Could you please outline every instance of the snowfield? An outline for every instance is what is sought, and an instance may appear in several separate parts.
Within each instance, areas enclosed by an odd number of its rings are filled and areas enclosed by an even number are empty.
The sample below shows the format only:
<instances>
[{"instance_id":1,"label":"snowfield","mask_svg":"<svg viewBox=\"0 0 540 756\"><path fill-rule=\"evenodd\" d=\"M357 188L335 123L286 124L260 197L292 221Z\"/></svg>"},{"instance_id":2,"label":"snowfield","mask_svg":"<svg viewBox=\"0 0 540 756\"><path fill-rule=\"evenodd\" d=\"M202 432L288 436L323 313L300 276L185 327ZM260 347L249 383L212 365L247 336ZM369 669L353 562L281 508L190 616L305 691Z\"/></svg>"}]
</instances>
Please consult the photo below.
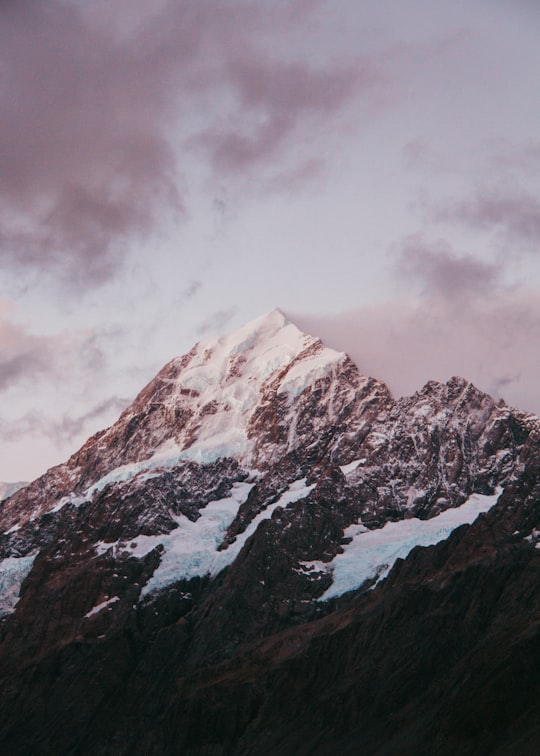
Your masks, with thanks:
<instances>
[{"instance_id":1,"label":"snowfield","mask_svg":"<svg viewBox=\"0 0 540 756\"><path fill-rule=\"evenodd\" d=\"M216 575L227 566L233 563L246 541L255 531L262 520L269 518L277 507L282 507L305 498L315 486L307 486L305 478L293 482L277 501L259 513L250 523L244 532L238 535L235 541L225 549L218 550L228 528L233 521L241 504L246 500L255 483L251 482L235 483L231 495L226 498L211 502L202 510L199 519L194 522L183 516L176 517L177 528L166 535L140 536L126 544L100 542L96 547L99 555L111 549L125 551L136 557L142 557L158 546L163 546L160 564L142 591L141 597L160 590L181 579Z\"/></svg>"},{"instance_id":2,"label":"snowfield","mask_svg":"<svg viewBox=\"0 0 540 756\"><path fill-rule=\"evenodd\" d=\"M344 532L345 537L351 537L352 541L344 547L344 551L328 563L317 561L300 563L304 570L311 573L331 572L333 583L319 599L321 602L359 588L367 581L375 581L372 587L385 578L398 558L405 559L415 546L430 546L448 538L454 529L464 524L470 524L482 513L487 511L496 504L501 492L499 489L494 495L473 494L461 507L446 510L439 515L427 520L412 518L396 522L389 522L382 528L370 531L360 523L349 526Z\"/></svg>"},{"instance_id":3,"label":"snowfield","mask_svg":"<svg viewBox=\"0 0 540 756\"><path fill-rule=\"evenodd\" d=\"M0 561L0 617L14 610L19 598L20 589L23 582L30 572L32 568L37 552L23 557L9 557Z\"/></svg>"}]
</instances>

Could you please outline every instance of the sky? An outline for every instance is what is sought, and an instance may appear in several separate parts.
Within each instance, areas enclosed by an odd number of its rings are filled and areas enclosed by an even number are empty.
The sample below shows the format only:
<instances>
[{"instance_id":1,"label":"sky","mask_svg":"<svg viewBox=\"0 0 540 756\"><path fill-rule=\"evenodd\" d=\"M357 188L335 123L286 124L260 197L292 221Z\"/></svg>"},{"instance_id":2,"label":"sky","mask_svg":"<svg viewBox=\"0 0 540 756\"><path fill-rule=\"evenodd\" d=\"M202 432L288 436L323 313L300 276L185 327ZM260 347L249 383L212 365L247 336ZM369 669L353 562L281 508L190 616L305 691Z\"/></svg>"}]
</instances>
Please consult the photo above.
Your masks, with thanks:
<instances>
[{"instance_id":1,"label":"sky","mask_svg":"<svg viewBox=\"0 0 540 756\"><path fill-rule=\"evenodd\" d=\"M385 380L396 396L413 393L428 380L463 375L482 389L521 409L540 413L540 5L534 0L376 0L174 0L47 0L1 0L0 15L0 481L30 480L69 457L92 433L109 425L168 360L189 350L196 341L224 333L278 306L300 327L350 355L363 373Z\"/></svg>"}]
</instances>

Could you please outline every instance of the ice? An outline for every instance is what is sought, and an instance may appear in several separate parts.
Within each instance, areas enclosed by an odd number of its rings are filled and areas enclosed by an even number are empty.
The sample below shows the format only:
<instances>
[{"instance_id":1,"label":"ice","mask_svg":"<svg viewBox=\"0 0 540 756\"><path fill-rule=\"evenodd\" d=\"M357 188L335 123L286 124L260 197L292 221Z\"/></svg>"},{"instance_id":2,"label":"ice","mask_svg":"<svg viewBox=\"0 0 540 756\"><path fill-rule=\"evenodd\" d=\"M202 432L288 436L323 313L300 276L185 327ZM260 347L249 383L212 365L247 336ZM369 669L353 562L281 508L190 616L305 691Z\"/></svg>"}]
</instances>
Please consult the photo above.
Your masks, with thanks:
<instances>
[{"instance_id":1,"label":"ice","mask_svg":"<svg viewBox=\"0 0 540 756\"><path fill-rule=\"evenodd\" d=\"M64 508L65 506L70 505L77 507L88 501L88 496L81 496L74 494L70 494L61 498L57 503L49 512L57 512Z\"/></svg>"},{"instance_id":2,"label":"ice","mask_svg":"<svg viewBox=\"0 0 540 756\"><path fill-rule=\"evenodd\" d=\"M32 568L37 552L21 557L9 557L0 561L0 617L14 610L19 598L19 594L22 583L30 572Z\"/></svg>"},{"instance_id":3,"label":"ice","mask_svg":"<svg viewBox=\"0 0 540 756\"><path fill-rule=\"evenodd\" d=\"M116 602L120 600L118 596L114 596L95 606L86 614L85 614L83 618L86 619L100 612L104 609L109 607Z\"/></svg>"},{"instance_id":4,"label":"ice","mask_svg":"<svg viewBox=\"0 0 540 756\"><path fill-rule=\"evenodd\" d=\"M300 563L303 567L312 572L328 572L332 573L333 583L318 600L326 600L343 594L360 587L365 581L374 580L378 583L387 576L397 559L406 557L414 547L432 545L448 538L452 531L460 525L472 523L480 513L488 511L497 501L501 492L499 489L493 496L474 494L460 507L446 510L436 517L426 520L412 518L396 522L389 522L382 528L375 530L367 530L362 524L354 524L346 529L344 535L353 539L344 548L343 553L339 554L328 564L320 561Z\"/></svg>"},{"instance_id":5,"label":"ice","mask_svg":"<svg viewBox=\"0 0 540 756\"><path fill-rule=\"evenodd\" d=\"M277 507L298 501L306 497L315 486L306 486L306 479L300 479L292 483L276 502L258 514L244 531L228 548L221 551L217 550L241 503L246 500L253 483L237 483L231 497L208 504L202 511L200 517L194 524L182 516L177 519L179 527L166 536L143 537L138 539L131 553L141 556L160 542L164 547L161 561L153 576L143 589L142 596L161 589L182 578L186 579L207 575L214 576L235 560L246 541L254 533L261 521L270 517Z\"/></svg>"},{"instance_id":6,"label":"ice","mask_svg":"<svg viewBox=\"0 0 540 756\"><path fill-rule=\"evenodd\" d=\"M353 461L345 465L339 466L344 475L346 475L355 470L359 466L366 462L366 458L362 458Z\"/></svg>"},{"instance_id":7,"label":"ice","mask_svg":"<svg viewBox=\"0 0 540 756\"><path fill-rule=\"evenodd\" d=\"M305 498L313 488L315 484L307 486L305 477L292 482L278 500L257 515L242 534L238 535L235 541L224 550L218 551L227 530L237 513L240 505L246 500L255 482L235 483L229 497L211 502L202 510L199 519L193 522L182 516L176 517L177 528L167 534L152 536L140 536L128 542L96 543L98 556L112 549L115 555L122 553L141 558L158 546L163 546L160 563L148 583L143 587L142 596L155 592L181 579L216 575L235 560L248 538L254 533L262 520L270 518L277 507L284 507Z\"/></svg>"},{"instance_id":8,"label":"ice","mask_svg":"<svg viewBox=\"0 0 540 756\"><path fill-rule=\"evenodd\" d=\"M167 534L152 536L141 536L132 540L125 550L135 557L142 557L160 544L164 548L160 563L153 576L143 589L143 595L159 589L181 578L190 578L214 572L214 563L218 554L217 549L222 540L227 528L234 518L240 505L244 501L255 484L254 482L234 483L231 495L223 499L211 502L202 510L199 518L195 523L183 516L176 517L177 528ZM97 545L98 553L102 553L108 548L118 549L118 544L101 544Z\"/></svg>"},{"instance_id":9,"label":"ice","mask_svg":"<svg viewBox=\"0 0 540 756\"><path fill-rule=\"evenodd\" d=\"M84 495L88 498L92 497L96 493L103 489L106 485L119 482L125 482L130 480L138 474L142 472L146 472L154 467L161 466L156 459L152 465L152 460L143 460L142 462L130 463L120 466L104 476L86 490ZM170 463L171 465L175 463L171 458ZM178 462L178 454L174 460Z\"/></svg>"},{"instance_id":10,"label":"ice","mask_svg":"<svg viewBox=\"0 0 540 756\"><path fill-rule=\"evenodd\" d=\"M332 368L345 358L344 353L340 353L326 347L312 357L301 360L290 369L282 381L278 390L279 395L285 393L291 398L299 394L308 386L312 386L316 380L327 375L331 372Z\"/></svg>"},{"instance_id":11,"label":"ice","mask_svg":"<svg viewBox=\"0 0 540 756\"><path fill-rule=\"evenodd\" d=\"M12 496L15 492L29 484L25 481L19 481L17 482L0 482L0 502Z\"/></svg>"}]
</instances>

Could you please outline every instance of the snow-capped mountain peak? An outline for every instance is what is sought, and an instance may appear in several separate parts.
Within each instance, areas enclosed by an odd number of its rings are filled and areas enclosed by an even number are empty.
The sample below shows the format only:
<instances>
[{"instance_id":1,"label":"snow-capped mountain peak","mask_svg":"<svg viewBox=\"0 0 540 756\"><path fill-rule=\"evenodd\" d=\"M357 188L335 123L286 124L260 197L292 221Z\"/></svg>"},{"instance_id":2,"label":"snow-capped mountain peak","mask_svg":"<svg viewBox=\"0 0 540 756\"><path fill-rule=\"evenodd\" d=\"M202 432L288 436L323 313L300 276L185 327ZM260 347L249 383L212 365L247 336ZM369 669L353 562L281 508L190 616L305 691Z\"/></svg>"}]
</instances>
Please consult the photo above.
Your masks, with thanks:
<instances>
[{"instance_id":1,"label":"snow-capped mountain peak","mask_svg":"<svg viewBox=\"0 0 540 756\"><path fill-rule=\"evenodd\" d=\"M298 382L303 375L307 383L315 370L324 371L328 365L344 358L344 354L324 347L319 339L302 332L278 310L273 310L233 332L218 338L198 343L189 354L189 361L184 357L175 359L172 364L178 367L177 387L180 392L187 390L209 401L226 397L234 404L249 404L248 394L252 399L256 390L260 390L269 376L274 375L279 371L284 371L280 382L282 387ZM294 362L296 368L291 375L287 375ZM301 361L305 369L297 367ZM249 384L256 384L250 391ZM235 390L229 389L234 384Z\"/></svg>"},{"instance_id":2,"label":"snow-capped mountain peak","mask_svg":"<svg viewBox=\"0 0 540 756\"><path fill-rule=\"evenodd\" d=\"M168 363L110 428L92 437L72 458L0 503L0 734L2 753L61 752L106 753L112 741L121 753L261 752L297 752L315 671L327 663L328 681L318 682L316 723L335 697L337 722L347 701L357 702L347 721L356 722L370 702L373 685L379 685L375 720L392 721L396 700L409 699L411 679L420 679L420 720L424 720L426 668L454 667L459 642L466 671L471 668L471 639L479 628L489 628L477 647L497 650L523 642L510 678L489 675L501 692L500 680L520 680L508 701L522 700L523 659L533 658L536 638L522 627L534 627L535 607L522 615L536 593L540 531L538 511L539 419L501 405L462 378L430 383L413 395L396 401L382 382L363 376L346 355L326 348L318 338L302 333L277 309L227 335L196 344L189 353ZM272 743L260 739L272 726L250 733L267 706L307 678L300 716ZM418 657L418 622L431 633L431 648L411 677L409 661ZM269 674L279 682L275 695L258 682L272 655L279 661ZM342 682L364 667L365 677L344 697ZM289 685L276 677L289 655L293 661ZM507 616L517 607L516 632L508 645ZM339 737L328 751L359 751ZM405 670L396 697L395 670ZM381 718L381 701L389 701L389 717ZM395 727L412 720L408 707ZM334 641L338 643L338 657L327 658ZM430 728L428 745L416 751L432 753ZM230 721L240 728L232 741ZM156 711L168 712L155 726ZM351 620L361 629L348 634ZM280 702L278 726L286 712ZM350 652L361 641L356 659Z\"/></svg>"},{"instance_id":3,"label":"snow-capped mountain peak","mask_svg":"<svg viewBox=\"0 0 540 756\"><path fill-rule=\"evenodd\" d=\"M229 334L199 342L185 355L171 360L141 392L113 426L91 438L66 464L54 469L45 477L54 492L46 505L54 509L58 500L75 491L77 495L90 495L110 483L129 479L146 470L169 468L183 459L205 464L221 458L234 458L248 468L255 468L276 457L275 450L279 446L281 454L298 446L317 428L321 428L337 417L352 400L358 387L372 381L361 376L346 354L329 349L316 337L303 333L279 309L274 309ZM299 428L297 420L298 408L308 403L321 405L310 422ZM325 404L331 413L319 411Z\"/></svg>"},{"instance_id":4,"label":"snow-capped mountain peak","mask_svg":"<svg viewBox=\"0 0 540 756\"><path fill-rule=\"evenodd\" d=\"M235 457L249 465L256 464L253 453L256 441L250 430L259 410L273 402L290 405L295 396L312 387L314 383L334 374L348 358L345 354L326 348L318 338L303 333L277 309L224 336L197 343L187 355L172 360L141 393L103 440L111 441L126 426L144 417L144 433L133 433L130 446L132 450L121 469L109 474L100 481L99 486L133 470L173 464L180 459L191 459L198 462L209 462L222 457ZM139 434L143 442L136 448L133 443Z\"/></svg>"}]
</instances>

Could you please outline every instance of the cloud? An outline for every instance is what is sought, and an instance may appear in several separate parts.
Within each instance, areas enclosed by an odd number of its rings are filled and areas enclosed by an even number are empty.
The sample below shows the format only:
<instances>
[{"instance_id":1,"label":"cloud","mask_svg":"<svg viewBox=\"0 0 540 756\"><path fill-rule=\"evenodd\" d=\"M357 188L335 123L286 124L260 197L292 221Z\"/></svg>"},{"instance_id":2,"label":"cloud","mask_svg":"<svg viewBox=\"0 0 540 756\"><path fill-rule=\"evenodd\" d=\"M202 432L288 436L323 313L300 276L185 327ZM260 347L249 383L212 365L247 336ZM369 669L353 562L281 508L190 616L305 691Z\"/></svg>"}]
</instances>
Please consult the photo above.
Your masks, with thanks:
<instances>
[{"instance_id":1,"label":"cloud","mask_svg":"<svg viewBox=\"0 0 540 756\"><path fill-rule=\"evenodd\" d=\"M0 99L2 114L0 125L0 243L3 263L57 273L80 289L108 279L118 267L130 239L150 233L162 215L162 208L181 214L183 203L178 191L173 151L164 133L165 94L172 73L165 63L160 71L157 63L145 75L145 69L160 42L136 48L93 23L76 5L54 1L46 4L26 1L3 3L0 9L0 65L4 73Z\"/></svg>"},{"instance_id":2,"label":"cloud","mask_svg":"<svg viewBox=\"0 0 540 756\"><path fill-rule=\"evenodd\" d=\"M13 320L14 307L5 300L0 300L0 392L21 381L39 380L42 375L51 369L51 356L55 352L57 345L55 338L40 337L30 334L24 326Z\"/></svg>"},{"instance_id":3,"label":"cloud","mask_svg":"<svg viewBox=\"0 0 540 756\"><path fill-rule=\"evenodd\" d=\"M476 230L491 232L499 235L510 248L520 251L530 251L537 252L540 241L540 202L534 194L524 190L499 190L488 186L486 189L480 190L473 196L455 203L446 208L440 209L435 215L444 220L458 222Z\"/></svg>"},{"instance_id":4,"label":"cloud","mask_svg":"<svg viewBox=\"0 0 540 756\"><path fill-rule=\"evenodd\" d=\"M175 305L183 305L195 297L198 292L199 292L203 285L200 280L191 280L184 289L179 295L175 301Z\"/></svg>"},{"instance_id":5,"label":"cloud","mask_svg":"<svg viewBox=\"0 0 540 756\"><path fill-rule=\"evenodd\" d=\"M402 159L405 168L421 174L426 174L430 176L447 173L455 170L455 157L453 161L450 156L440 152L436 149L425 139L419 137L415 137L404 144L402 148Z\"/></svg>"},{"instance_id":6,"label":"cloud","mask_svg":"<svg viewBox=\"0 0 540 756\"><path fill-rule=\"evenodd\" d=\"M347 351L363 372L385 380L397 395L411 394L430 379L445 381L453 375L462 375L499 399L501 395L512 405L540 414L538 387L540 380L540 299L521 269L516 270L515 255L536 252L540 241L540 204L531 188L540 168L540 150L538 142L516 145L500 139L481 148L467 176L459 166L459 155L454 166L427 142L419 138L408 141L402 152L409 168L434 179L427 195L431 198L438 185L441 197L450 189L455 199L427 200L422 203L424 230L394 243L389 256L389 273L396 283L397 297L347 311L332 317L300 314L295 318L301 326L322 337L330 346ZM471 231L481 234L483 254L474 251L479 240ZM462 250L463 238L467 238L467 251Z\"/></svg>"},{"instance_id":7,"label":"cloud","mask_svg":"<svg viewBox=\"0 0 540 756\"><path fill-rule=\"evenodd\" d=\"M76 330L65 329L51 335L44 335L32 333L26 324L18 320L15 306L8 300L0 299L0 393L14 389L25 395L27 406L34 396L28 394L28 389L56 387L59 381L66 383L73 381L80 387L85 386L103 373L107 365L107 344L122 336L121 330L112 328L97 330L90 329Z\"/></svg>"},{"instance_id":8,"label":"cloud","mask_svg":"<svg viewBox=\"0 0 540 756\"><path fill-rule=\"evenodd\" d=\"M416 301L405 297L340 313L334 316L299 313L291 313L292 321L308 332L318 335L329 346L347 352L363 373L384 380L396 396L407 395L419 389L429 380L447 381L452 375L461 375L497 398L502 397L511 405L540 414L538 387L540 380L540 304L536 292L523 288L498 292L496 297L471 298L461 308L449 306L445 301Z\"/></svg>"},{"instance_id":9,"label":"cloud","mask_svg":"<svg viewBox=\"0 0 540 756\"><path fill-rule=\"evenodd\" d=\"M439 225L444 222L447 230L453 227L483 234L492 246L503 247L505 252L536 254L540 240L540 204L537 185L540 169L540 141L513 142L500 138L489 140L479 146L472 163L463 162L463 156L442 153L426 140L417 137L407 142L402 149L404 167L431 181L422 191L422 197L415 204L422 209L425 223ZM456 178L461 185L452 189L453 196L443 196L450 180L455 184ZM438 186L443 199L432 198Z\"/></svg>"},{"instance_id":10,"label":"cloud","mask_svg":"<svg viewBox=\"0 0 540 756\"><path fill-rule=\"evenodd\" d=\"M430 297L443 297L450 300L463 300L473 296L492 294L499 282L500 270L498 266L478 259L470 255L460 255L444 240L429 242L421 234L408 237L403 243L396 264L395 274L400 278L420 285L422 295Z\"/></svg>"},{"instance_id":11,"label":"cloud","mask_svg":"<svg viewBox=\"0 0 540 756\"><path fill-rule=\"evenodd\" d=\"M167 221L185 217L187 197L185 174L195 142L218 175L229 176L274 159L294 143L308 144L318 122L330 123L361 88L369 89L378 79L369 63L354 61L327 61L318 65L298 59L282 49L272 55L268 52L277 34L298 32L319 3L246 3L236 0L225 6L216 0L160 2L150 11L143 3L135 3L124 22L102 2L93 7L75 2L20 0L0 4L0 66L4 74L0 96L0 262L7 270L38 271L82 291L114 277L133 244L155 232ZM300 155L300 163L308 173L310 156ZM294 155L291 165L278 168L286 173L297 168Z\"/></svg>"},{"instance_id":12,"label":"cloud","mask_svg":"<svg viewBox=\"0 0 540 756\"><path fill-rule=\"evenodd\" d=\"M244 46L231 56L226 70L237 102L237 116L228 123L217 123L196 137L195 142L209 153L214 170L220 174L233 174L267 162L273 158L285 147L292 135L310 143L321 119L328 125L360 90L368 90L381 82L381 75L366 61L352 61L319 69L303 61L285 61L263 55L248 47Z\"/></svg>"},{"instance_id":13,"label":"cloud","mask_svg":"<svg viewBox=\"0 0 540 756\"><path fill-rule=\"evenodd\" d=\"M122 410L129 405L131 400L114 396L96 405L82 415L65 414L58 420L49 418L43 412L31 411L26 413L15 421L11 421L4 418L0 424L0 438L3 442L12 443L34 436L45 436L59 448L63 447L79 437L91 425L93 430L97 420L105 418L109 421L119 415Z\"/></svg>"}]
</instances>

